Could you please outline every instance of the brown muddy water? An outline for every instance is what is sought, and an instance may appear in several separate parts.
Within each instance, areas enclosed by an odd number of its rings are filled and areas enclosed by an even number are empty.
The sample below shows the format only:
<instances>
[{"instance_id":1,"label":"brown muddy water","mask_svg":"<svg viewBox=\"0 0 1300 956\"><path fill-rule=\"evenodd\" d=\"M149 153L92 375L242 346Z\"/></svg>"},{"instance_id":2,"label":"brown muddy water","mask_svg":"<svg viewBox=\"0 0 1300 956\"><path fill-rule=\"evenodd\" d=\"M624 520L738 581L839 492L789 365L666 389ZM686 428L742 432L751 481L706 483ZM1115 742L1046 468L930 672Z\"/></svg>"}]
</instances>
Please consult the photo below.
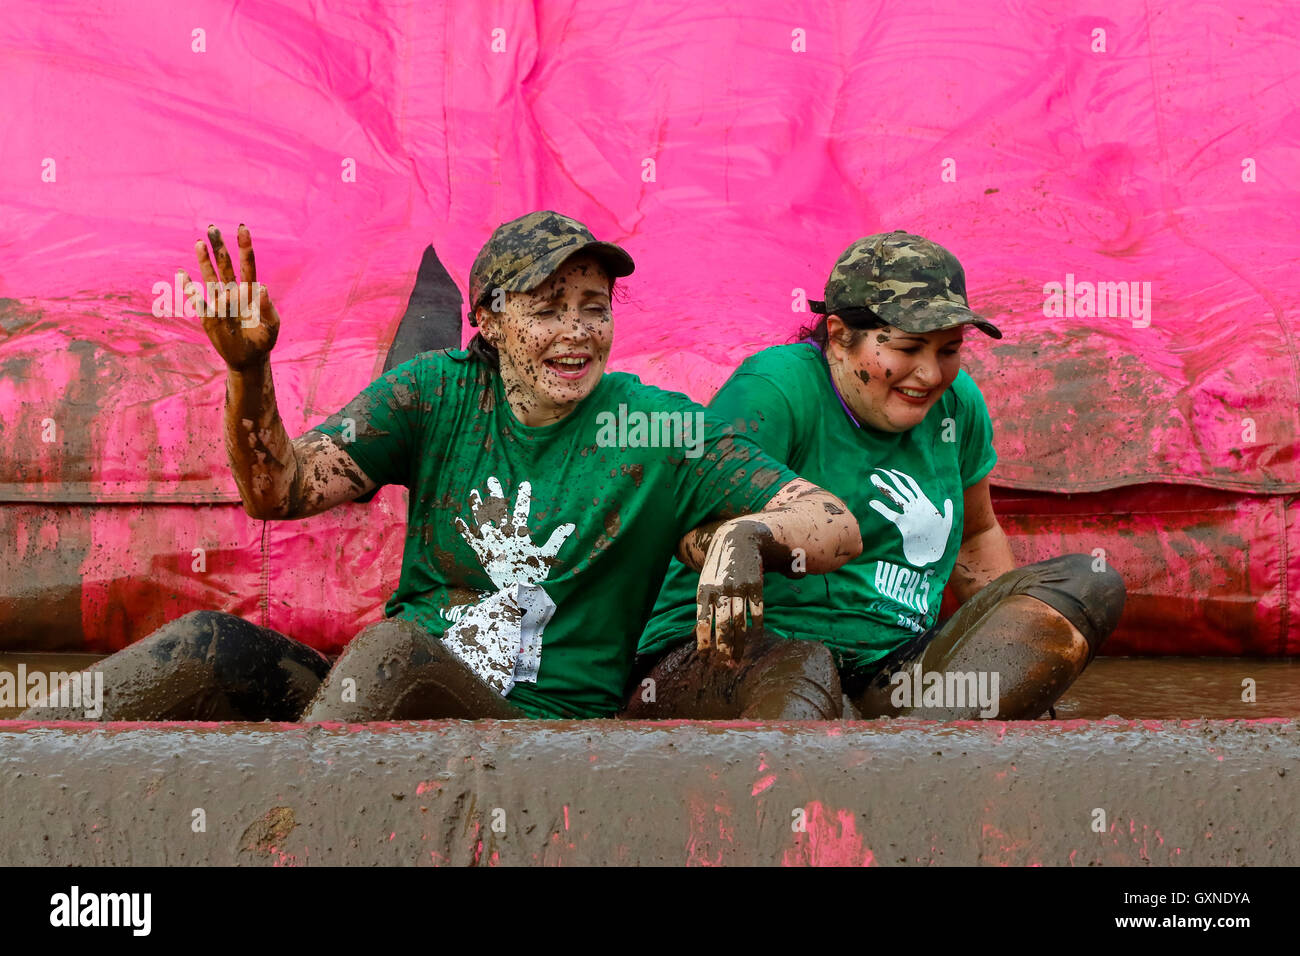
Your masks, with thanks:
<instances>
[{"instance_id":1,"label":"brown muddy water","mask_svg":"<svg viewBox=\"0 0 1300 956\"><path fill-rule=\"evenodd\" d=\"M1300 659L1218 658L1103 658L1096 659L1056 705L1055 710L1057 720L1098 719L1114 716L1129 719L1245 719L1273 717L1300 717ZM25 664L27 672L72 672L89 666L102 657L83 654L32 654L0 653L0 672L16 673L19 664ZM0 705L0 720L15 719L23 708Z\"/></svg>"}]
</instances>

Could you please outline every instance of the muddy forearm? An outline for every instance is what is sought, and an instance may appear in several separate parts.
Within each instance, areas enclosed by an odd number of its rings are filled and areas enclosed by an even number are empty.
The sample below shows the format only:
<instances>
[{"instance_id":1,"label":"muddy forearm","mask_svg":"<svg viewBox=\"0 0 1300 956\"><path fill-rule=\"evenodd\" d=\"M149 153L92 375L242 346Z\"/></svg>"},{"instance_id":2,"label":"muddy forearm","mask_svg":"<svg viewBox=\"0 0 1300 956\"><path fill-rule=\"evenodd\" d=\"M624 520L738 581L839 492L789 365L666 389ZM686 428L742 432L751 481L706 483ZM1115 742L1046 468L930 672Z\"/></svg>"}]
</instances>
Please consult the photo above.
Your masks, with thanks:
<instances>
[{"instance_id":1,"label":"muddy forearm","mask_svg":"<svg viewBox=\"0 0 1300 956\"><path fill-rule=\"evenodd\" d=\"M251 516L266 519L293 517L293 491L299 470L293 445L279 415L269 360L264 360L260 366L239 370L228 370L225 415L225 437L230 464L246 510Z\"/></svg>"},{"instance_id":2,"label":"muddy forearm","mask_svg":"<svg viewBox=\"0 0 1300 956\"><path fill-rule=\"evenodd\" d=\"M825 492L817 490L781 507L723 522L719 521L698 527L683 538L679 548L679 555L685 564L697 570L702 568L711 542L720 533L742 531L757 538L764 571L800 578L806 573L823 574L835 570L861 553L862 544L856 520L837 498Z\"/></svg>"},{"instance_id":3,"label":"muddy forearm","mask_svg":"<svg viewBox=\"0 0 1300 956\"><path fill-rule=\"evenodd\" d=\"M765 525L772 542L763 548L765 570L791 577L800 577L806 574L824 574L836 570L861 553L862 544L857 521L839 499L821 490L778 508L748 517Z\"/></svg>"},{"instance_id":4,"label":"muddy forearm","mask_svg":"<svg viewBox=\"0 0 1300 956\"><path fill-rule=\"evenodd\" d=\"M963 603L1002 574L1015 568L1015 561L1005 534L997 523L984 531L963 540L948 584L959 603Z\"/></svg>"}]
</instances>

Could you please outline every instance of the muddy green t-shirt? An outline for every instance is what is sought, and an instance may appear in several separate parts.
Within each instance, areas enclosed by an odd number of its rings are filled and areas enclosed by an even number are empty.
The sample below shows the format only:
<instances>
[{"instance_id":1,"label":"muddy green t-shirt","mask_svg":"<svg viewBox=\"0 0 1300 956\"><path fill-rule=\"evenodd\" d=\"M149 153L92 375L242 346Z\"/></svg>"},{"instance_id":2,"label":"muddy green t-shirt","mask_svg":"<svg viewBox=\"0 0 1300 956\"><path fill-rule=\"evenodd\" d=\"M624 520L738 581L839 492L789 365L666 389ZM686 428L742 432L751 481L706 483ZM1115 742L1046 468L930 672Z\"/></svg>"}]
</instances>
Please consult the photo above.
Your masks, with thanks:
<instances>
[{"instance_id":1,"label":"muddy green t-shirt","mask_svg":"<svg viewBox=\"0 0 1300 956\"><path fill-rule=\"evenodd\" d=\"M412 620L436 636L502 602L516 586L546 593L548 609L530 605L541 636L526 665L522 657L506 699L534 717L596 717L613 715L621 706L637 643L680 537L706 520L761 511L772 496L796 475L684 395L654 388L625 373L608 373L568 417L548 426L523 426L504 400L500 375L461 351L426 351L382 376L316 430L333 436L375 484L400 484L410 488L405 544L399 585L386 606L386 616Z\"/></svg>"},{"instance_id":2,"label":"muddy green t-shirt","mask_svg":"<svg viewBox=\"0 0 1300 956\"><path fill-rule=\"evenodd\" d=\"M962 541L965 489L986 477L996 462L990 417L978 387L964 369L916 427L898 434L855 424L833 386L823 354L813 345L803 343L770 348L746 359L716 395L709 407L802 477L842 498L859 521L863 554L833 573L792 579L769 573L764 582L765 624L785 636L819 641L829 646L842 670L866 669L913 634L931 627L937 619L942 595ZM655 653L692 635L696 581L675 559L640 644L641 653Z\"/></svg>"}]
</instances>

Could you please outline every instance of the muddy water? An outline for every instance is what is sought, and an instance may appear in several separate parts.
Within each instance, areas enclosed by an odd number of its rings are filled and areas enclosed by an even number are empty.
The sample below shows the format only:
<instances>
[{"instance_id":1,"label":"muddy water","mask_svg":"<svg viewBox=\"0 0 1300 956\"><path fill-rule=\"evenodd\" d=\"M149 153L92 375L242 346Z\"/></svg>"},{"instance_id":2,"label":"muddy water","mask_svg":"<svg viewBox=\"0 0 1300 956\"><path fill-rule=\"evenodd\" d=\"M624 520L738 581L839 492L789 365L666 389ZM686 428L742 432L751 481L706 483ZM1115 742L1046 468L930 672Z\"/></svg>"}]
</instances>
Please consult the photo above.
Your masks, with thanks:
<instances>
[{"instance_id":1,"label":"muddy water","mask_svg":"<svg viewBox=\"0 0 1300 956\"><path fill-rule=\"evenodd\" d=\"M1129 719L1218 719L1280 717L1300 717L1300 659L1210 658L1101 658L1095 660L1061 699L1055 708L1057 719L1102 719L1113 715ZM0 653L0 672L15 673L19 663L26 664L27 671L66 672L88 667L102 657L83 654L28 654ZM1243 701L1245 679L1254 680L1255 703ZM23 708L0 706L0 720L14 719Z\"/></svg>"},{"instance_id":2,"label":"muddy water","mask_svg":"<svg viewBox=\"0 0 1300 956\"><path fill-rule=\"evenodd\" d=\"M1100 719L1112 715L1133 719L1220 719L1300 716L1300 659L1217 658L1097 658L1055 706L1057 719ZM1242 700L1246 679L1254 680L1254 704Z\"/></svg>"}]
</instances>

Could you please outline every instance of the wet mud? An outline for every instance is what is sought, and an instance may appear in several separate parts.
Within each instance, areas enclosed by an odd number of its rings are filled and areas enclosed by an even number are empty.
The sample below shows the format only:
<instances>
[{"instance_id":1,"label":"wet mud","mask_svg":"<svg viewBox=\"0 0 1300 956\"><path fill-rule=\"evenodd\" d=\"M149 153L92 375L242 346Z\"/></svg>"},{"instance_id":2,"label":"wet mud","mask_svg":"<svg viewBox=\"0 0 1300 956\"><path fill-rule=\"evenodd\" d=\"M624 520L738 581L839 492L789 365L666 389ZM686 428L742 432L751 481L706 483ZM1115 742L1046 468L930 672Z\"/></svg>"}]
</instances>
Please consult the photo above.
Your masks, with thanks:
<instances>
[{"instance_id":1,"label":"wet mud","mask_svg":"<svg viewBox=\"0 0 1300 956\"><path fill-rule=\"evenodd\" d=\"M1300 660L1241 658L1152 658L1103 656L1094 660L1054 706L1057 721L1120 718L1127 720L1242 720L1279 718L1300 719ZM78 671L103 659L103 655L52 653L0 653L0 673L16 674L18 665L47 673ZM0 720L15 720L21 708L0 706ZM1242 700L1246 681L1253 681L1255 701ZM738 719L735 713L720 713L716 718L702 716L693 719ZM649 712L639 715L638 719L651 719ZM1040 720L1051 721L1046 713Z\"/></svg>"},{"instance_id":2,"label":"wet mud","mask_svg":"<svg viewBox=\"0 0 1300 956\"><path fill-rule=\"evenodd\" d=\"M0 864L93 865L568 865L1294 865L1300 862L1300 838L1295 829L1294 778L1300 771L1300 722L1287 721L1215 722L974 722L942 724L897 720L862 723L478 721L359 725L137 725L40 727L18 723L0 725ZM195 808L205 812L207 832L190 836ZM1088 827L1100 806L1107 814L1100 833Z\"/></svg>"},{"instance_id":3,"label":"wet mud","mask_svg":"<svg viewBox=\"0 0 1300 956\"><path fill-rule=\"evenodd\" d=\"M1300 659L1267 660L1251 658L1149 658L1101 657L1093 661L1054 708L1058 719L1103 719L1116 715L1126 719L1213 719L1300 718Z\"/></svg>"}]
</instances>

